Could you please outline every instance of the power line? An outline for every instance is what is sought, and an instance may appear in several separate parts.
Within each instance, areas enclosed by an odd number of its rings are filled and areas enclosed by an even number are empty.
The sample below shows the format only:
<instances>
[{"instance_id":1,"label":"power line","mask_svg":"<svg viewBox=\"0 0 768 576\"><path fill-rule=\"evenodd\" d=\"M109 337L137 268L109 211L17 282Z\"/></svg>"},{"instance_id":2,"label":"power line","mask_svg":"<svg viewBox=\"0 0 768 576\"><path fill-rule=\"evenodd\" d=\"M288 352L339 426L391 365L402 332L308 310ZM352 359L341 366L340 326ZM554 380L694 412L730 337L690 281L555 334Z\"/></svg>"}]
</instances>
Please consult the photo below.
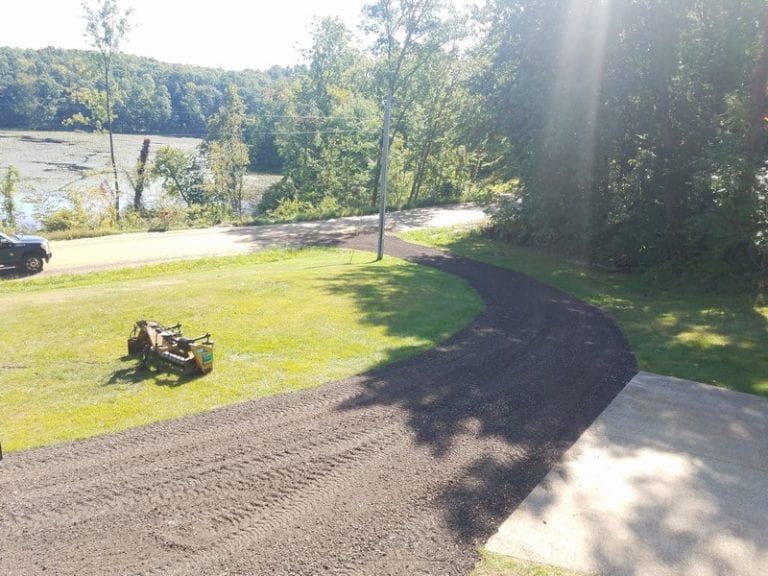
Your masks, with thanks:
<instances>
[{"instance_id":1,"label":"power line","mask_svg":"<svg viewBox=\"0 0 768 576\"><path fill-rule=\"evenodd\" d=\"M320 130L298 131L259 131L256 133L263 135L287 136L294 135L309 135L318 134L322 135L335 134L352 134L360 132L360 130L350 129L345 130Z\"/></svg>"}]
</instances>

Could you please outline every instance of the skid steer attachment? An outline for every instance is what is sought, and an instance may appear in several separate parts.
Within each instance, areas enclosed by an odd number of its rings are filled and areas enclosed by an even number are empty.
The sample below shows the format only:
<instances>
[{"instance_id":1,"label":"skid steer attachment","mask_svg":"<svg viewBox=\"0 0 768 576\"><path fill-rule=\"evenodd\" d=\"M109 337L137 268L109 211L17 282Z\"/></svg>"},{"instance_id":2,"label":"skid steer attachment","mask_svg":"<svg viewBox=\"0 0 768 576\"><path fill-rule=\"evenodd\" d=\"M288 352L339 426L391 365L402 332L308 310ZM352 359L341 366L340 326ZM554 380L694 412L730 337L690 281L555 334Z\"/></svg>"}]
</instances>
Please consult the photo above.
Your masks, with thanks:
<instances>
[{"instance_id":1,"label":"skid steer attachment","mask_svg":"<svg viewBox=\"0 0 768 576\"><path fill-rule=\"evenodd\" d=\"M139 320L135 324L131 334L128 339L128 355L140 358L139 369L157 368L163 367L187 376L198 374L203 375L212 371L214 360L214 344L208 333L196 338L185 338L181 331L181 324L165 327L154 321Z\"/></svg>"}]
</instances>

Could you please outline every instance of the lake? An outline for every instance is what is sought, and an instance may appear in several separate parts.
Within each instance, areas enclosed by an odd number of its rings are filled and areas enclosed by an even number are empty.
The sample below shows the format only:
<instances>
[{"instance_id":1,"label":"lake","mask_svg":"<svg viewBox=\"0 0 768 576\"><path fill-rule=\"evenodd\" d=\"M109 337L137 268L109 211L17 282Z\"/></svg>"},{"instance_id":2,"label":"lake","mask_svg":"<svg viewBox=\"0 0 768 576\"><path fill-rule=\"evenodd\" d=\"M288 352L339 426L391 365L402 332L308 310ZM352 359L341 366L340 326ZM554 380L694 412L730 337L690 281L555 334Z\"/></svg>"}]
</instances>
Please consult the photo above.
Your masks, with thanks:
<instances>
[{"instance_id":1,"label":"lake","mask_svg":"<svg viewBox=\"0 0 768 576\"><path fill-rule=\"evenodd\" d=\"M97 188L106 181L111 189L114 185L109 154L109 137L107 133L14 131L0 130L0 177L4 177L9 166L14 166L20 173L21 179L18 202L22 212L20 225L35 228L34 205L42 201L51 206L64 205L69 189ZM152 135L136 135L114 134L116 160L118 167L122 206L128 206L132 202L133 192L123 171L131 170L137 162L144 138L150 138L150 161L159 147L168 146L191 152L201 143L201 139ZM149 203L158 197L161 191L158 183L154 183L145 194Z\"/></svg>"}]
</instances>

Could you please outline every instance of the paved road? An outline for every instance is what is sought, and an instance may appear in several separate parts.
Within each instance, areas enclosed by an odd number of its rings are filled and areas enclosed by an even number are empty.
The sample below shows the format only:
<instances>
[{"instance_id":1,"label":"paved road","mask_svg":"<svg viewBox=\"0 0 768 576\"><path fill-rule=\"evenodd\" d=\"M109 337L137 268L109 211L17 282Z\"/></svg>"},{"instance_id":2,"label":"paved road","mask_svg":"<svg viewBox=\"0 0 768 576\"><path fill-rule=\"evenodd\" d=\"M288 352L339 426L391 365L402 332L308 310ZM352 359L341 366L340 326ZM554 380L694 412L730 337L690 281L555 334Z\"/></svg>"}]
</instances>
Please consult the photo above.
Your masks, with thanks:
<instances>
[{"instance_id":1,"label":"paved road","mask_svg":"<svg viewBox=\"0 0 768 576\"><path fill-rule=\"evenodd\" d=\"M469 326L424 355L365 374L311 390L248 403L94 439L6 455L0 466L0 573L5 576L72 575L302 575L451 576L469 574L481 546L635 373L634 359L617 327L596 309L517 273L389 239L387 253L465 277L484 299L488 308ZM354 237L350 247L372 249L372 237Z\"/></svg>"},{"instance_id":2,"label":"paved road","mask_svg":"<svg viewBox=\"0 0 768 576\"><path fill-rule=\"evenodd\" d=\"M159 233L141 233L53 242L52 247L54 255L42 275L50 275L139 265L148 263L199 257L239 254L271 248L295 248L324 241L333 241L356 234L374 231L378 225L377 215L324 221L251 227L222 227L194 230L182 230ZM387 228L400 230L461 224L474 224L484 221L485 215L481 209L471 205L461 205L449 207L417 209L391 213L387 217Z\"/></svg>"}]
</instances>

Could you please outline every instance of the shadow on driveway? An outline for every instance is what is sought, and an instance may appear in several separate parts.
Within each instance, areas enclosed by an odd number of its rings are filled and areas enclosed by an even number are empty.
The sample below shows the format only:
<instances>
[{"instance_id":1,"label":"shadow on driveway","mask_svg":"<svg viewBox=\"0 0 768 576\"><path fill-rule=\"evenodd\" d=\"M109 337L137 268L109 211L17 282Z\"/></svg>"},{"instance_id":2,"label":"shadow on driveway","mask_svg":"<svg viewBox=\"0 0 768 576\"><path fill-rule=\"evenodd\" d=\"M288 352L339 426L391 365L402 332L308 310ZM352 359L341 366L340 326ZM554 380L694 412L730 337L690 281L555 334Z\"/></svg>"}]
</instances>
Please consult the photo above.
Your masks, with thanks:
<instances>
[{"instance_id":1,"label":"shadow on driveway","mask_svg":"<svg viewBox=\"0 0 768 576\"><path fill-rule=\"evenodd\" d=\"M400 408L413 434L414 442L429 454L428 459L413 462L433 478L442 510L458 544L475 546L484 542L636 373L635 358L615 324L595 308L514 272L387 238L387 253L467 278L488 305L475 322L430 352L372 373L363 383L363 392L340 406L340 410L357 410L379 405ZM345 246L370 249L373 238L357 237Z\"/></svg>"}]
</instances>

